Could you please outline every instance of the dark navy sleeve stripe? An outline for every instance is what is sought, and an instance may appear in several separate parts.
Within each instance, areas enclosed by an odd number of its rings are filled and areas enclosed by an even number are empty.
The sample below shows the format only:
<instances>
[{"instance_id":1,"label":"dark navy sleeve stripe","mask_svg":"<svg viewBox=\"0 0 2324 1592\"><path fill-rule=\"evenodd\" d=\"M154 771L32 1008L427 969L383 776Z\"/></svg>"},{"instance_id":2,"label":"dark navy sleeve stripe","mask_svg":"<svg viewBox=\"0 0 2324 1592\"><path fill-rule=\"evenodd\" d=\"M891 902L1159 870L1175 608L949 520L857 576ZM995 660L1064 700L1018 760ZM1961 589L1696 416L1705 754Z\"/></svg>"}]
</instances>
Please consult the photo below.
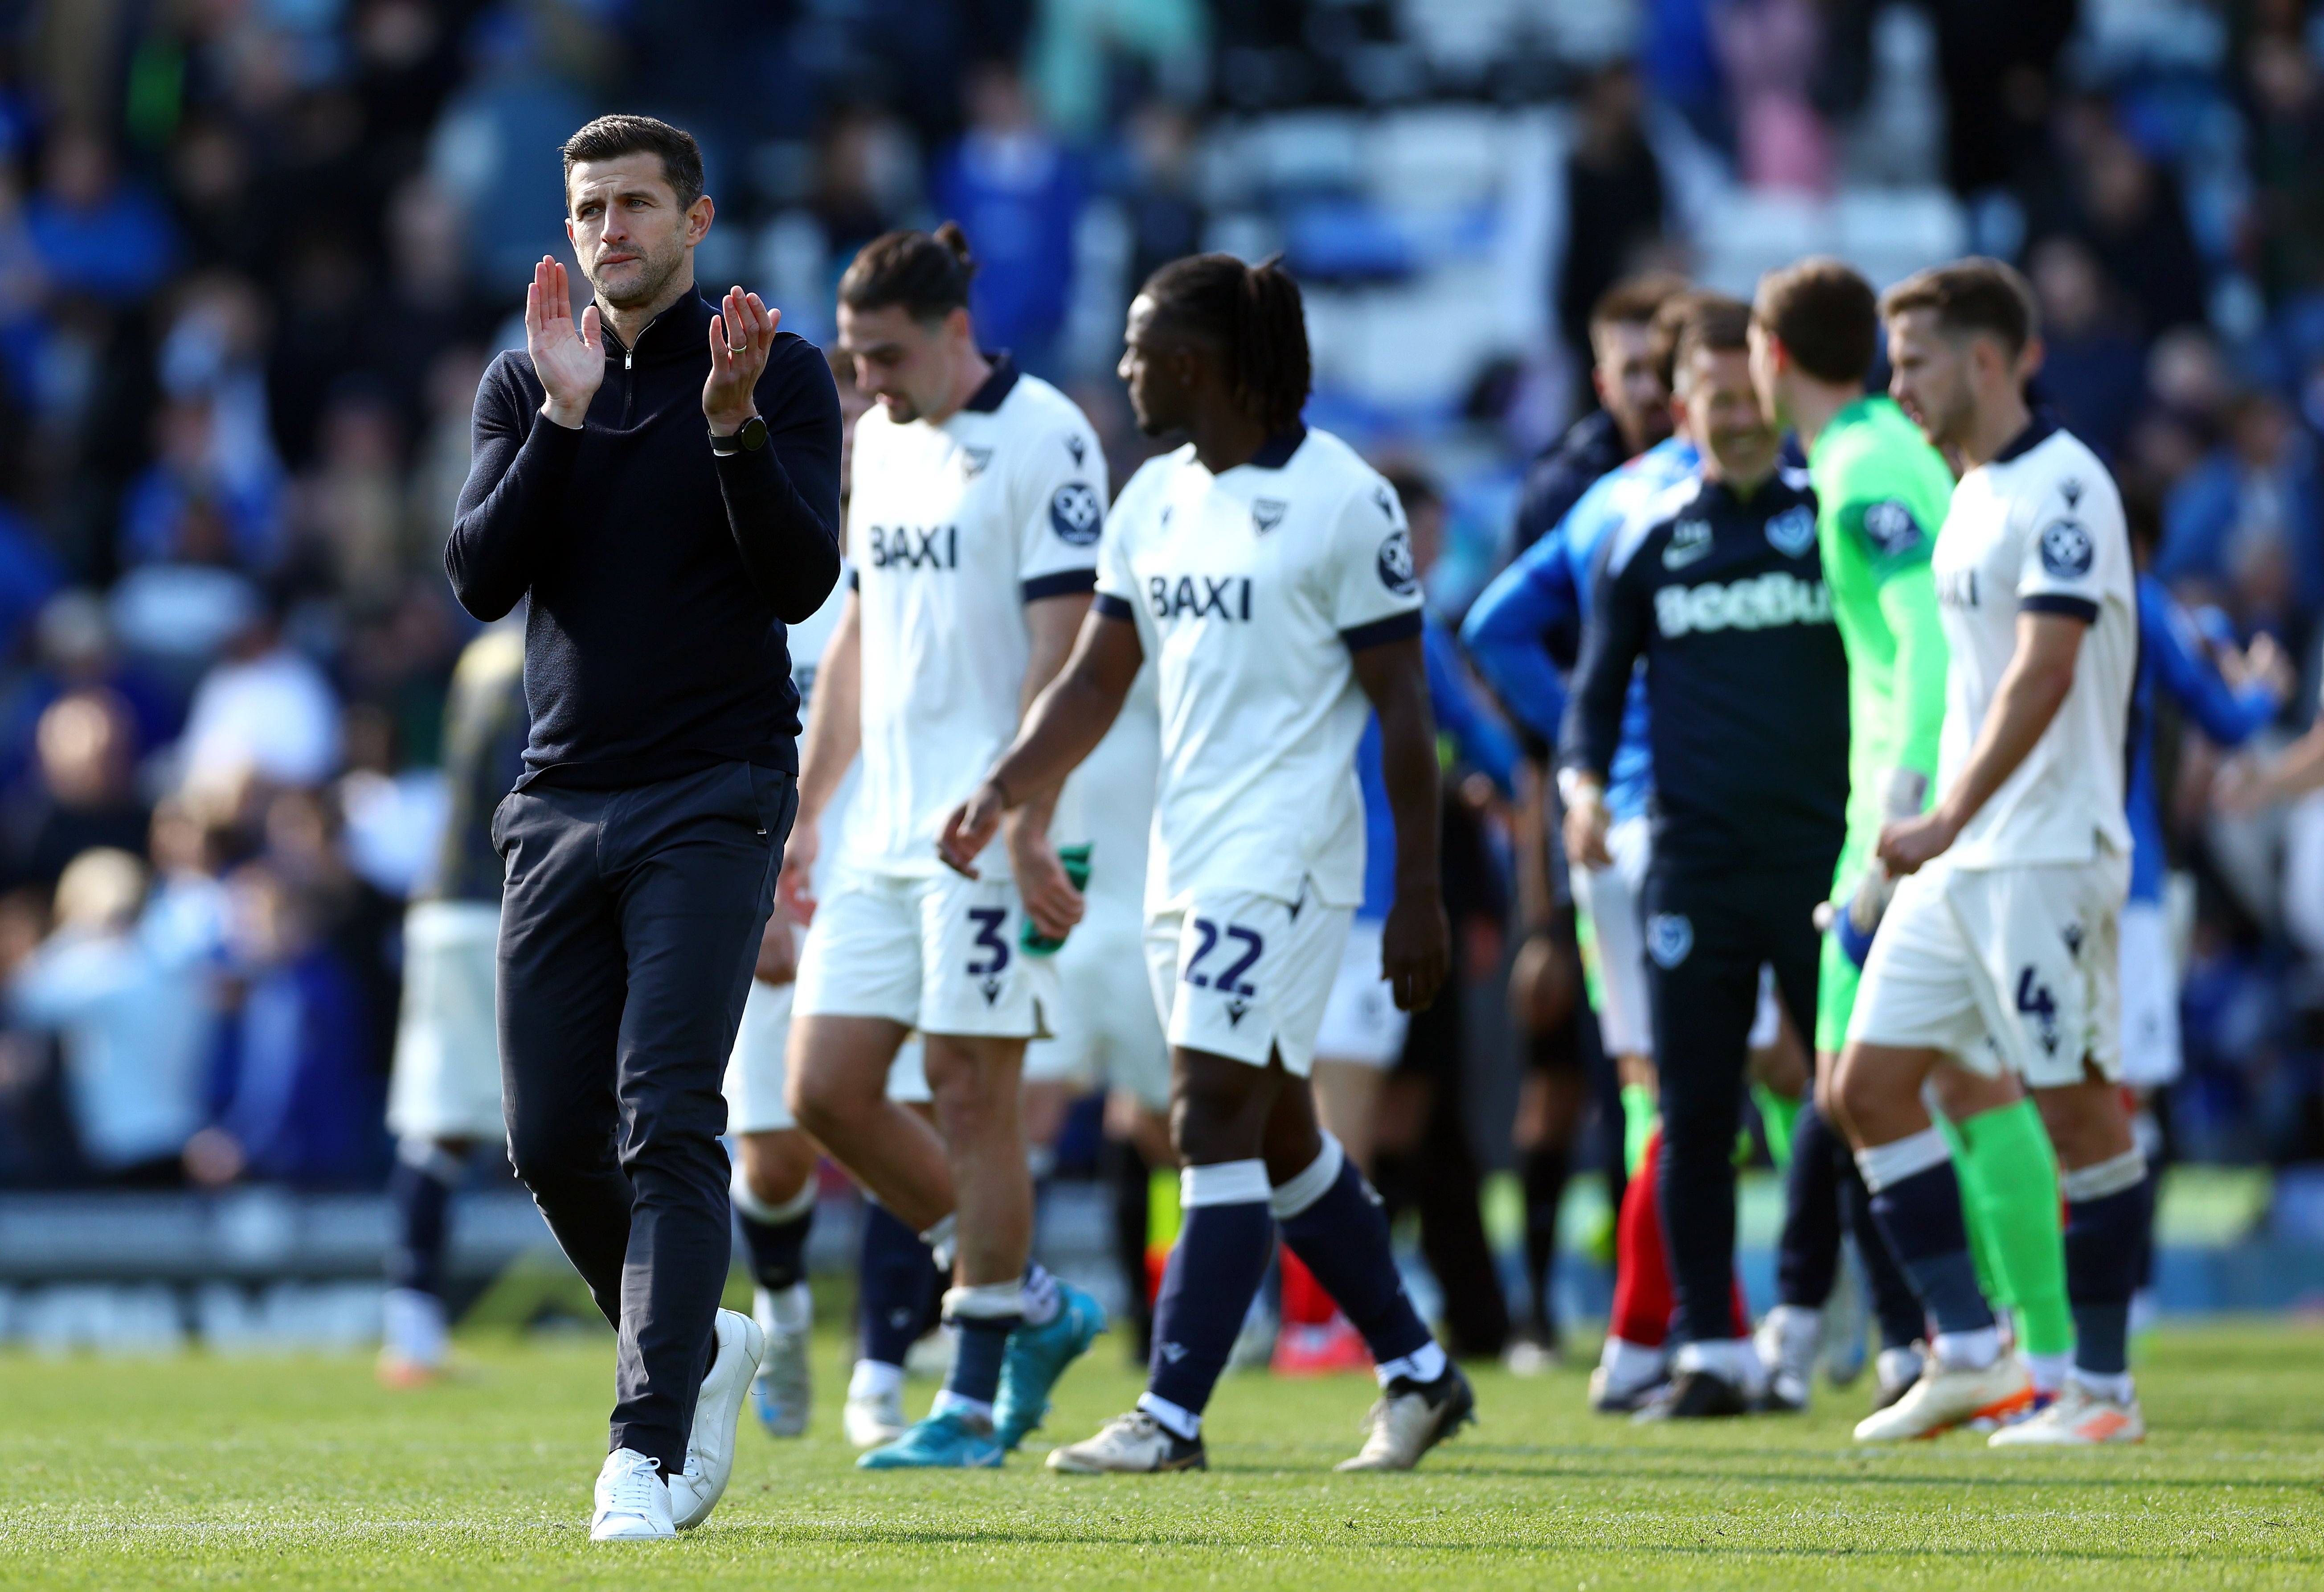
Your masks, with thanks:
<instances>
[{"instance_id":1,"label":"dark navy sleeve stripe","mask_svg":"<svg viewBox=\"0 0 2324 1592\"><path fill-rule=\"evenodd\" d=\"M1027 604L1051 597L1088 592L1093 590L1096 577L1094 568L1059 571L1020 583L1021 600Z\"/></svg>"},{"instance_id":2,"label":"dark navy sleeve stripe","mask_svg":"<svg viewBox=\"0 0 2324 1592\"><path fill-rule=\"evenodd\" d=\"M860 591L860 573L852 567L847 573L846 582L848 588L852 591Z\"/></svg>"},{"instance_id":3,"label":"dark navy sleeve stripe","mask_svg":"<svg viewBox=\"0 0 2324 1592\"><path fill-rule=\"evenodd\" d=\"M1416 609L1379 621L1342 631L1340 635L1349 651L1355 652L1419 635L1423 629L1422 611Z\"/></svg>"},{"instance_id":4,"label":"dark navy sleeve stripe","mask_svg":"<svg viewBox=\"0 0 2324 1592\"><path fill-rule=\"evenodd\" d=\"M2087 625L2095 625L2099 616L2099 606L2096 602L2065 594L2036 593L2023 598L2019 606L2021 612L2056 614L2077 619Z\"/></svg>"},{"instance_id":5,"label":"dark navy sleeve stripe","mask_svg":"<svg viewBox=\"0 0 2324 1592\"><path fill-rule=\"evenodd\" d=\"M1129 601L1113 593L1100 592L1093 598L1093 610L1102 617L1135 624L1136 609Z\"/></svg>"}]
</instances>

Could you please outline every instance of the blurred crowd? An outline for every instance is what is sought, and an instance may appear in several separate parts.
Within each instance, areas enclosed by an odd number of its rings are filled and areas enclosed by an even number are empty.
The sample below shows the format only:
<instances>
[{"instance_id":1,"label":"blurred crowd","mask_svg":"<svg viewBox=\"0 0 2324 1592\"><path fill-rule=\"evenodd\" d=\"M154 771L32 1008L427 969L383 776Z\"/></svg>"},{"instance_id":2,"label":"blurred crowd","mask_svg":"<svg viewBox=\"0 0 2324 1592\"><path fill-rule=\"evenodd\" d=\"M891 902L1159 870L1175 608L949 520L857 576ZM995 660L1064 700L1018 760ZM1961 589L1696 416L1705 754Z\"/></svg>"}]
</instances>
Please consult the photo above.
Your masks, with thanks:
<instances>
[{"instance_id":1,"label":"blurred crowd","mask_svg":"<svg viewBox=\"0 0 2324 1592\"><path fill-rule=\"evenodd\" d=\"M2022 262L2039 292L2050 353L2041 394L2114 463L2156 534L2155 569L2228 640L2274 635L2306 674L2284 735L2310 717L2324 617L2324 24L2302 0L1932 0L1910 14L1932 45L1921 82L1895 78L1894 6L1868 0L1654 0L1438 5L1411 0L0 0L0 1185L374 1184L389 1162L381 1115L396 1004L400 913L443 817L437 745L451 663L469 633L439 570L478 373L512 342L531 260L563 246L557 145L589 116L615 107L663 116L698 135L719 212L698 274L759 287L806 336L828 336L833 283L857 245L890 227L957 218L983 263L973 309L982 338L1065 385L1096 421L1121 481L1145 454L1109 370L1131 286L1178 254L1283 235L1217 201L1203 157L1212 130L1273 116L1454 100L1560 106L1563 218L1535 263L1547 339L1504 351L1454 421L1381 420L1368 447L1434 476L1449 505L1447 603L1505 546L1507 525L1471 509L1471 477L1505 480L1570 417L1586 307L1615 276L1655 264L1700 268L1704 186L1825 195L1897 180L1917 137L1974 245ZM2212 755L2192 731L2162 727L2190 953L2181 1153L2241 1162L2324 1156L2324 817L2215 813ZM1453 13L1497 33L1465 54L1444 44Z\"/></svg>"}]
</instances>

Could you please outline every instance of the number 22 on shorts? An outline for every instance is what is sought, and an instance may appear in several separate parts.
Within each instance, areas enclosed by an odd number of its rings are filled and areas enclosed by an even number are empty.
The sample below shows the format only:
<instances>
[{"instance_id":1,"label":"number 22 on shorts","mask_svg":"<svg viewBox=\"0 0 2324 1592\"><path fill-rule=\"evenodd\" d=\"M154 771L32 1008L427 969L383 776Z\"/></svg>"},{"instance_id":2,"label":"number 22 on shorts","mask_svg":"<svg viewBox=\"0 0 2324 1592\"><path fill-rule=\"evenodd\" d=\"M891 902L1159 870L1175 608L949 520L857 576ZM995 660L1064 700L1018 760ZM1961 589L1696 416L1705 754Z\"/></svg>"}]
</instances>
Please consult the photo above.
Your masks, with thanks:
<instances>
[{"instance_id":1,"label":"number 22 on shorts","mask_svg":"<svg viewBox=\"0 0 2324 1592\"><path fill-rule=\"evenodd\" d=\"M1200 940L1181 974L1185 982L1194 987L1211 987L1229 995L1249 997L1257 994L1255 986L1243 978L1264 952L1264 939L1259 932L1239 925L1220 926L1210 919L1198 917L1192 921ZM1214 976L1202 970L1204 963L1220 945L1222 938L1240 949L1240 953Z\"/></svg>"}]
</instances>

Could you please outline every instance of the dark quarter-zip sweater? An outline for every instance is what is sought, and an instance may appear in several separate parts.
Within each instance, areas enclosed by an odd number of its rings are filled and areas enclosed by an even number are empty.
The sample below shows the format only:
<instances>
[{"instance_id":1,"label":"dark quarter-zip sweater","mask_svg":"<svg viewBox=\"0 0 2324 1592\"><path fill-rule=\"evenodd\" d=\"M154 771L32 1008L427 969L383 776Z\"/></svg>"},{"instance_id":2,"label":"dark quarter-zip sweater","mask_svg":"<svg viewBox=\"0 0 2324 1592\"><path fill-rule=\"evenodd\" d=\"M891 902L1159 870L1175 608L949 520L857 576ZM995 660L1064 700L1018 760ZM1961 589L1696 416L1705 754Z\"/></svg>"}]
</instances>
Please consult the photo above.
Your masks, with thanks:
<instances>
[{"instance_id":1,"label":"dark quarter-zip sweater","mask_svg":"<svg viewBox=\"0 0 2324 1592\"><path fill-rule=\"evenodd\" d=\"M835 384L822 352L798 336L778 331L754 398L770 432L764 449L722 458L712 453L700 398L711 367L706 337L715 305L696 292L663 310L627 349L605 329L606 372L579 430L559 426L540 412L546 394L524 348L502 352L481 381L474 414L473 459L444 560L458 601L480 621L501 618L529 593L524 685L531 725L521 788L540 782L595 790L641 785L739 760L796 773L798 699L791 677L785 627L815 614L835 584L840 568L838 491L841 425Z\"/></svg>"}]
</instances>

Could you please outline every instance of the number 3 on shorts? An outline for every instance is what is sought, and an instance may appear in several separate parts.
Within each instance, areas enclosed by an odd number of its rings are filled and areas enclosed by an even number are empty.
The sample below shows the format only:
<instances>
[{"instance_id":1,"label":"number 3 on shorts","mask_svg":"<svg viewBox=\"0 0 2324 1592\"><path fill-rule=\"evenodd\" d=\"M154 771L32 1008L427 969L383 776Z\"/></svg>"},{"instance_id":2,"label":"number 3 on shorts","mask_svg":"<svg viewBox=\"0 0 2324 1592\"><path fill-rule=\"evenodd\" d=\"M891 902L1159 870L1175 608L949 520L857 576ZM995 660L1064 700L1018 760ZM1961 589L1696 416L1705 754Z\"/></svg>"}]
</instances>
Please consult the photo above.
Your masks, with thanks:
<instances>
[{"instance_id":1,"label":"number 3 on shorts","mask_svg":"<svg viewBox=\"0 0 2324 1592\"><path fill-rule=\"evenodd\" d=\"M990 952L989 958L969 960L965 969L970 976L982 978L996 976L1007 967L1010 958L1010 949L1000 931L1009 917L1006 909L990 908L969 908L967 916L978 926L973 944Z\"/></svg>"},{"instance_id":2,"label":"number 3 on shorts","mask_svg":"<svg viewBox=\"0 0 2324 1592\"><path fill-rule=\"evenodd\" d=\"M1243 981L1243 977L1264 952L1264 939L1259 932L1232 923L1224 927L1223 937L1243 947L1242 953L1214 977L1201 971L1201 966L1217 947L1222 937L1221 927L1209 919L1197 917L1192 922L1200 939L1194 955L1187 960L1183 975L1184 981L1193 987L1214 987L1222 994L1243 997L1256 995L1256 986Z\"/></svg>"}]
</instances>

